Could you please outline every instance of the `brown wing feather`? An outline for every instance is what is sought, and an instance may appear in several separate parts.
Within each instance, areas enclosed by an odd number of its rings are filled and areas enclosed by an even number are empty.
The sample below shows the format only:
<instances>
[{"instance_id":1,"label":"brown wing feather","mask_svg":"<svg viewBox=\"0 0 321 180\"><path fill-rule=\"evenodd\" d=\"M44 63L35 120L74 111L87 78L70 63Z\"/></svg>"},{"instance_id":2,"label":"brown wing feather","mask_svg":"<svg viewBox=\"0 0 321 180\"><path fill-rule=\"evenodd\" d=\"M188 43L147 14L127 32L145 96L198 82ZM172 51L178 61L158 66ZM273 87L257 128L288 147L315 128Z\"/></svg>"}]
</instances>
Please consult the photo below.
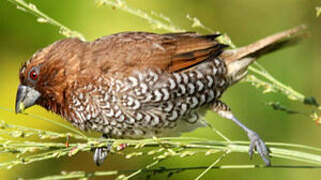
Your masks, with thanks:
<instances>
[{"instance_id":1,"label":"brown wing feather","mask_svg":"<svg viewBox=\"0 0 321 180\"><path fill-rule=\"evenodd\" d=\"M124 32L101 38L95 41L90 43L90 47L93 61L100 65L102 70L107 73L121 72L126 73L133 71L135 69L139 69L148 67L151 68L160 68L166 71L173 72L187 69L208 59L218 56L226 46L218 43L215 39L219 36L218 34L206 35L200 35L190 32L182 33L160 34L141 32Z\"/></svg>"}]
</instances>

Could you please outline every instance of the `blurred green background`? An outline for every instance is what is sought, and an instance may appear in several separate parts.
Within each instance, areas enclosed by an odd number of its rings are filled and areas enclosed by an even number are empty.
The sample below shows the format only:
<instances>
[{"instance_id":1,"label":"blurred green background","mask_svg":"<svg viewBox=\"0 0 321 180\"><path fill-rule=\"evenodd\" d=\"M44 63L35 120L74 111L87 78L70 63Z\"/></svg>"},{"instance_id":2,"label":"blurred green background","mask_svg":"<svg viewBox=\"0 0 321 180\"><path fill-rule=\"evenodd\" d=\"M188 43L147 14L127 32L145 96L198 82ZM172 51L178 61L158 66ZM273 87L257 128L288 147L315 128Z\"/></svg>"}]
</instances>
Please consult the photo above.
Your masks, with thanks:
<instances>
[{"instance_id":1,"label":"blurred green background","mask_svg":"<svg viewBox=\"0 0 321 180\"><path fill-rule=\"evenodd\" d=\"M205 31L191 28L191 22L186 19L186 14L198 17L204 24L212 29L227 33L238 47L271 34L303 23L309 25L310 37L295 47L288 48L266 56L260 59L260 63L281 81L306 95L312 95L321 101L321 85L320 81L321 73L321 17L317 18L315 14L315 7L321 5L321 1L312 0L267 0L263 1L253 0L231 0L227 1L215 0L151 0L147 1L133 0L128 0L129 5L149 12L152 10L169 16L175 24L185 29L205 33ZM264 104L270 101L278 101L292 109L305 111L309 113L314 109L292 101L279 94L262 94L261 90L255 88L247 83L239 83L225 93L223 98L231 107L238 118L252 129L259 133L264 140L270 142L285 142L303 144L320 147L321 127L316 125L310 118L300 115L290 115L274 110ZM17 10L15 6L5 0L0 0L0 107L14 109L15 95L18 84L18 73L21 63L29 59L36 50L64 37L58 33L57 28L50 25L37 23L34 17L27 13ZM92 0L49 0L43 1L29 0L41 10L64 25L80 32L89 40L93 40L102 36L122 31L142 31L165 32L160 30L154 30L146 21L109 6L98 7ZM23 166L17 166L10 170L0 170L1 179L16 179L20 177L39 177L52 174L57 174L62 171L83 170L87 171L137 168L152 161L147 158L135 158L127 160L120 156L114 155L109 157L103 166L97 168L92 161L92 153L81 153L70 158L63 158L45 161ZM212 170L203 179L275 179L320 179L321 175L320 169L228 169L224 170ZM0 120L4 120L10 123L25 125L31 127L65 132L65 130L52 124L36 119L0 110ZM233 140L247 140L245 133L232 122L220 118L213 113L208 113L207 118L218 129ZM161 164L161 166L175 167L188 166L208 166L214 161L215 157L195 156L183 159L174 158ZM229 156L220 163L225 164L263 164L256 156L251 162L247 155L235 153ZM220 140L209 128L202 128L183 136L203 137ZM61 118L38 107L33 107L26 111L53 119L60 122L68 124ZM171 179L193 179L202 171L190 171L174 175ZM272 164L297 164L296 162L280 160L274 157ZM0 154L0 162L14 158L8 154ZM154 179L165 179L166 175L157 175ZM139 175L137 179L145 177Z\"/></svg>"}]
</instances>

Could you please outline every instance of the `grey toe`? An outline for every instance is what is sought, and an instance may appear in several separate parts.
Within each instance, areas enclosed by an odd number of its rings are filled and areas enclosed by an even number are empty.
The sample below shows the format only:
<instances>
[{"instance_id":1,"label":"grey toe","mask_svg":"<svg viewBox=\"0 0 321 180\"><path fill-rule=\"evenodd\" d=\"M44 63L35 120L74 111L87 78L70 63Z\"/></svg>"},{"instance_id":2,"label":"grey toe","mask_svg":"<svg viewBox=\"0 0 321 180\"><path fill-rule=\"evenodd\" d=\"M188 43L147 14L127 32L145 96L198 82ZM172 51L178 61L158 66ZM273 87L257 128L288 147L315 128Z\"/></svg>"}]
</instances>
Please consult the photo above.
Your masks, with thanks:
<instances>
[{"instance_id":1,"label":"grey toe","mask_svg":"<svg viewBox=\"0 0 321 180\"><path fill-rule=\"evenodd\" d=\"M251 130L248 134L248 136L250 140L249 153L251 159L254 151L255 149L265 163L267 165L265 166L270 166L271 164L269 157L269 150L266 146L263 141L258 135L258 134L252 131Z\"/></svg>"},{"instance_id":2,"label":"grey toe","mask_svg":"<svg viewBox=\"0 0 321 180\"><path fill-rule=\"evenodd\" d=\"M96 148L94 152L93 158L96 165L99 166L102 164L103 164L103 163L107 157L108 153L109 150L105 147L100 147L102 148Z\"/></svg>"}]
</instances>

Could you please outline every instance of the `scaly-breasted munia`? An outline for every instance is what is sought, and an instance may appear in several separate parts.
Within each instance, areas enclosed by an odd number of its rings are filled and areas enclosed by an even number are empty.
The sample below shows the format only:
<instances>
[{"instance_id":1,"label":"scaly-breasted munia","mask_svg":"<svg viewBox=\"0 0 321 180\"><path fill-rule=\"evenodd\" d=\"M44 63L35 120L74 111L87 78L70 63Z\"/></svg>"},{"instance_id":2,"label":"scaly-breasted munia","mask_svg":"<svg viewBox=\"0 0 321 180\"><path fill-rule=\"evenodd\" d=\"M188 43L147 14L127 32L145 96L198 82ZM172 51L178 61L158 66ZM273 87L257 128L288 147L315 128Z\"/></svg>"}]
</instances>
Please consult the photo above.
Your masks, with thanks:
<instances>
[{"instance_id":1,"label":"scaly-breasted munia","mask_svg":"<svg viewBox=\"0 0 321 180\"><path fill-rule=\"evenodd\" d=\"M280 48L298 39L302 26L293 29L270 36L247 46L231 50L226 50L226 45L219 43L216 39L220 34L201 35L190 32L162 34L158 34L143 32L125 32L103 37L91 42L85 42L75 38L71 38L60 40L36 52L20 69L20 80L16 100L16 113L20 113L24 109L37 104L60 115L82 130L89 130L101 132L107 137L120 138L139 138L167 136L175 136L202 126L206 125L205 121L201 118L207 110L215 111L222 117L232 120L246 132L250 141L249 155L251 156L255 148L266 164L270 166L269 151L260 137L254 132L238 121L226 104L219 100L224 91L246 75L247 67L261 55ZM106 157L106 153L103 148L97 148L94 157L97 164L101 164Z\"/></svg>"}]
</instances>

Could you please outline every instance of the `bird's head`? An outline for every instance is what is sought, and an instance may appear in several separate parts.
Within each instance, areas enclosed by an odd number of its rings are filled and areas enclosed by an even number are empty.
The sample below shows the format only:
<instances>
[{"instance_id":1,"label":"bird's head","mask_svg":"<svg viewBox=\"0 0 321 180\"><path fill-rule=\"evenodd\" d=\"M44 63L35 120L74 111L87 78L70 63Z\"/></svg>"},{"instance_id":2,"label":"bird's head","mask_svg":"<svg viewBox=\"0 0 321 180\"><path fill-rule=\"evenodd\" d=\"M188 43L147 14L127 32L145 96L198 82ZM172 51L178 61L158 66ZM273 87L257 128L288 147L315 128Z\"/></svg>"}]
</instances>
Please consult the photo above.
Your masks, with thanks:
<instances>
[{"instance_id":1,"label":"bird's head","mask_svg":"<svg viewBox=\"0 0 321 180\"><path fill-rule=\"evenodd\" d=\"M58 113L64 103L65 92L73 76L71 75L73 70L77 70L77 53L71 50L75 43L79 43L81 41L74 39L64 39L66 40L59 41L45 48L38 51L26 62L22 66L19 72L20 84L17 91L16 98L15 113L21 113L25 109L34 105L40 105L51 111Z\"/></svg>"}]
</instances>

